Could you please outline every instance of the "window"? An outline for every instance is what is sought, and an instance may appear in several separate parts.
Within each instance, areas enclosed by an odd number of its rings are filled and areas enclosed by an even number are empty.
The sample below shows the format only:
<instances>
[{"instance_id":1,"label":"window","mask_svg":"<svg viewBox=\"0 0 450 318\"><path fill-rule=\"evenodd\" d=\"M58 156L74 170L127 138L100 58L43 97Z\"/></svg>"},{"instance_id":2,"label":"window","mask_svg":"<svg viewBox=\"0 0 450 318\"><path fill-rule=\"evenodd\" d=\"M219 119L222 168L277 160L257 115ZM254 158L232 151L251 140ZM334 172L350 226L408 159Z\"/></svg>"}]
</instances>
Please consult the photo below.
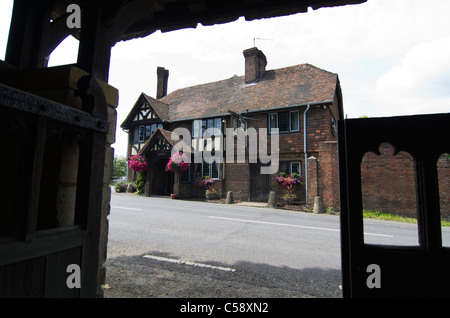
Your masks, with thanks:
<instances>
[{"instance_id":1,"label":"window","mask_svg":"<svg viewBox=\"0 0 450 318\"><path fill-rule=\"evenodd\" d=\"M139 142L143 142L145 139L145 126L139 126L138 136L138 140Z\"/></svg>"},{"instance_id":2,"label":"window","mask_svg":"<svg viewBox=\"0 0 450 318\"><path fill-rule=\"evenodd\" d=\"M151 132L151 126L145 126L145 139L148 140L153 132Z\"/></svg>"},{"instance_id":3,"label":"window","mask_svg":"<svg viewBox=\"0 0 450 318\"><path fill-rule=\"evenodd\" d=\"M208 119L207 122L207 129L210 128L214 128L214 119Z\"/></svg>"},{"instance_id":4,"label":"window","mask_svg":"<svg viewBox=\"0 0 450 318\"><path fill-rule=\"evenodd\" d=\"M290 169L291 167L291 174L296 173L299 175L301 175L300 162L291 162Z\"/></svg>"},{"instance_id":5,"label":"window","mask_svg":"<svg viewBox=\"0 0 450 318\"><path fill-rule=\"evenodd\" d=\"M299 131L300 129L299 130L300 125L299 120L299 111L291 111L290 114L290 131Z\"/></svg>"},{"instance_id":6,"label":"window","mask_svg":"<svg viewBox=\"0 0 450 318\"><path fill-rule=\"evenodd\" d=\"M214 128L219 129L221 132L222 130L222 119L220 118L215 118L214 121Z\"/></svg>"},{"instance_id":7,"label":"window","mask_svg":"<svg viewBox=\"0 0 450 318\"><path fill-rule=\"evenodd\" d=\"M208 176L212 178L213 179L221 179L221 163L210 159L211 160L205 161L203 161L202 172L202 177Z\"/></svg>"},{"instance_id":8,"label":"window","mask_svg":"<svg viewBox=\"0 0 450 318\"><path fill-rule=\"evenodd\" d=\"M162 128L162 124L153 124L150 126L145 126L150 128L148 128L150 132L150 133L148 137L146 135L146 139L149 139L154 132L155 132L157 128Z\"/></svg>"},{"instance_id":9,"label":"window","mask_svg":"<svg viewBox=\"0 0 450 318\"><path fill-rule=\"evenodd\" d=\"M276 113L272 113L270 114L269 115L269 132L273 131L271 130L277 128L278 128L278 114Z\"/></svg>"},{"instance_id":10,"label":"window","mask_svg":"<svg viewBox=\"0 0 450 318\"><path fill-rule=\"evenodd\" d=\"M334 137L335 135L336 137L336 122L333 116L331 118L331 131Z\"/></svg>"},{"instance_id":11,"label":"window","mask_svg":"<svg viewBox=\"0 0 450 318\"><path fill-rule=\"evenodd\" d=\"M193 125L192 134L193 138L199 138L200 132L200 125L201 121L199 120L195 120L193 121Z\"/></svg>"},{"instance_id":12,"label":"window","mask_svg":"<svg viewBox=\"0 0 450 318\"><path fill-rule=\"evenodd\" d=\"M301 166L301 162L299 161L280 161L279 170L280 173L285 173L288 175L292 175L290 174L296 173L300 175L302 175Z\"/></svg>"},{"instance_id":13,"label":"window","mask_svg":"<svg viewBox=\"0 0 450 318\"><path fill-rule=\"evenodd\" d=\"M278 115L278 124L279 132L288 132L289 130L289 112L279 112Z\"/></svg>"},{"instance_id":14,"label":"window","mask_svg":"<svg viewBox=\"0 0 450 318\"><path fill-rule=\"evenodd\" d=\"M299 111L283 111L285 112L271 113L269 115L269 133L273 129L278 128L280 132L296 132L300 130Z\"/></svg>"},{"instance_id":15,"label":"window","mask_svg":"<svg viewBox=\"0 0 450 318\"><path fill-rule=\"evenodd\" d=\"M162 124L152 124L148 125L142 125L135 128L134 137L133 141L136 143L140 143L144 142L150 138L152 134L156 131L157 128L163 128Z\"/></svg>"},{"instance_id":16,"label":"window","mask_svg":"<svg viewBox=\"0 0 450 318\"><path fill-rule=\"evenodd\" d=\"M193 121L192 134L193 138L202 138L206 129L212 128L216 128L220 130L220 134L222 131L222 118L214 118L210 119L200 120L195 120ZM216 135L219 134L218 132ZM201 133L200 131L201 128Z\"/></svg>"}]
</instances>

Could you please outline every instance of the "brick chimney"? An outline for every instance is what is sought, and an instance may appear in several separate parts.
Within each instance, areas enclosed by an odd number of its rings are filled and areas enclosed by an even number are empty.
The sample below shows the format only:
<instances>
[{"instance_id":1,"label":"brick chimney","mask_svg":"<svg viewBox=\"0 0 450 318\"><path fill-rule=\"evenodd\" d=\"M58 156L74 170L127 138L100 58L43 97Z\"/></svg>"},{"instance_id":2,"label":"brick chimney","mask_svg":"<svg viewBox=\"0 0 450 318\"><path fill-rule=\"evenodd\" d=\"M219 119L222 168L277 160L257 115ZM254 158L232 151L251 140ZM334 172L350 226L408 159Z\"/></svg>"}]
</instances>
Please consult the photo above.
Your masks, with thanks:
<instances>
[{"instance_id":1,"label":"brick chimney","mask_svg":"<svg viewBox=\"0 0 450 318\"><path fill-rule=\"evenodd\" d=\"M160 99L167 95L168 79L169 73L168 69L167 71L164 67L157 67L157 86L156 99Z\"/></svg>"},{"instance_id":2,"label":"brick chimney","mask_svg":"<svg viewBox=\"0 0 450 318\"><path fill-rule=\"evenodd\" d=\"M245 58L245 83L248 84L257 82L262 75L265 70L266 64L267 66L267 61L266 57L262 51L255 47L242 51Z\"/></svg>"}]
</instances>

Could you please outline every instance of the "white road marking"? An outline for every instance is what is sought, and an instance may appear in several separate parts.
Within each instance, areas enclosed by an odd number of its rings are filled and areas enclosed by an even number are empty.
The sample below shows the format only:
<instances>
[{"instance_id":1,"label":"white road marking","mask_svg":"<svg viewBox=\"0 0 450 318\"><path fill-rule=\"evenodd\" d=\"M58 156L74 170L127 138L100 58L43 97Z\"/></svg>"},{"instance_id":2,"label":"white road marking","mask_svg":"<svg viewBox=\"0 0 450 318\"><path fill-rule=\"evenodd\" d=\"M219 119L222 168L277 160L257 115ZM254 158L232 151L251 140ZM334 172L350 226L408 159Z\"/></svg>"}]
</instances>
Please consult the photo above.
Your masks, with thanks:
<instances>
[{"instance_id":1,"label":"white road marking","mask_svg":"<svg viewBox=\"0 0 450 318\"><path fill-rule=\"evenodd\" d=\"M323 228L319 227L315 227L298 225L281 223L270 222L241 219L231 218L221 217L209 216L209 218L220 219L234 221L247 222L252 223L265 224L283 226L302 228L327 231L340 232L340 229ZM377 236L388 237L394 237L391 235L379 234L373 233L369 233L365 232L364 234L367 235Z\"/></svg>"},{"instance_id":2,"label":"white road marking","mask_svg":"<svg viewBox=\"0 0 450 318\"><path fill-rule=\"evenodd\" d=\"M226 267L216 266L205 264L199 263L183 260L174 259L163 257L156 256L152 255L145 255L142 257L155 260L160 261L172 263L181 264L198 267L214 269L224 271L231 272L235 272L235 269Z\"/></svg>"},{"instance_id":3,"label":"white road marking","mask_svg":"<svg viewBox=\"0 0 450 318\"><path fill-rule=\"evenodd\" d=\"M137 208L131 208L123 207L115 206L111 206L111 208L123 209L130 210L140 211L143 209Z\"/></svg>"}]
</instances>

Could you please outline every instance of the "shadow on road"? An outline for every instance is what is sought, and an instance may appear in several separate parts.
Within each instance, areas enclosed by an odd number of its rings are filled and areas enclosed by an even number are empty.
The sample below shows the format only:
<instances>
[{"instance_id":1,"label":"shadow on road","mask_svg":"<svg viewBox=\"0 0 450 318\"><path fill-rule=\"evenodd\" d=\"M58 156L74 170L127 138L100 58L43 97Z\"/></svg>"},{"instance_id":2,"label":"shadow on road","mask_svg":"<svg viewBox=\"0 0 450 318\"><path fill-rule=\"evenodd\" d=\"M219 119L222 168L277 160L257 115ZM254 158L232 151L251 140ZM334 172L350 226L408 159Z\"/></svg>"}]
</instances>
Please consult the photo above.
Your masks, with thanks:
<instances>
[{"instance_id":1,"label":"shadow on road","mask_svg":"<svg viewBox=\"0 0 450 318\"><path fill-rule=\"evenodd\" d=\"M104 288L104 298L111 298L312 298L339 298L343 296L339 286L341 282L341 270L317 268L295 269L284 266L280 267L249 262L238 262L232 265L209 262L201 262L211 265L236 269L232 272L183 264L177 264L145 258L143 254L135 256L121 256L110 259L105 263L106 269L106 284ZM176 259L175 256L151 251L146 254Z\"/></svg>"}]
</instances>

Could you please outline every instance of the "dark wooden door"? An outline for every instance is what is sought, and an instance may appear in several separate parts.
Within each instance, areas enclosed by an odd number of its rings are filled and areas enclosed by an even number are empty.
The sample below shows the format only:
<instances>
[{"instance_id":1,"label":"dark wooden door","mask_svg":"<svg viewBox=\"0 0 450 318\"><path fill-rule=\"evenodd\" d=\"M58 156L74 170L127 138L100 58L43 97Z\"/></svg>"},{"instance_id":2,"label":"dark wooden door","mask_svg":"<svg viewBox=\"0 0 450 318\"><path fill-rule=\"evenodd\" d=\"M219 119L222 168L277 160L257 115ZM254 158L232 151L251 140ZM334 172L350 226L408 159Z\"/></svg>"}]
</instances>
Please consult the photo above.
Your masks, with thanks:
<instances>
[{"instance_id":1,"label":"dark wooden door","mask_svg":"<svg viewBox=\"0 0 450 318\"><path fill-rule=\"evenodd\" d=\"M153 172L152 181L152 186L151 195L170 195L173 191L172 192L173 186L173 173L167 170L166 166L169 160L166 159L162 159L155 162L152 166L152 174Z\"/></svg>"},{"instance_id":2,"label":"dark wooden door","mask_svg":"<svg viewBox=\"0 0 450 318\"><path fill-rule=\"evenodd\" d=\"M339 137L340 201L342 268L344 297L450 297L450 248L442 246L442 239L440 219L440 204L437 165L438 158L445 153L450 153L449 114L359 119L349 119L338 123ZM379 145L385 142L390 143L394 148L396 153L402 151L409 152L415 161L418 230L417 235L417 246L378 245L365 243L363 226L361 176L361 162L366 152L379 153ZM379 285L373 285L374 280L379 280Z\"/></svg>"},{"instance_id":3,"label":"dark wooden door","mask_svg":"<svg viewBox=\"0 0 450 318\"><path fill-rule=\"evenodd\" d=\"M261 174L261 168L262 164L258 163L250 164L250 201L267 202L269 197L270 189L270 174Z\"/></svg>"}]
</instances>

